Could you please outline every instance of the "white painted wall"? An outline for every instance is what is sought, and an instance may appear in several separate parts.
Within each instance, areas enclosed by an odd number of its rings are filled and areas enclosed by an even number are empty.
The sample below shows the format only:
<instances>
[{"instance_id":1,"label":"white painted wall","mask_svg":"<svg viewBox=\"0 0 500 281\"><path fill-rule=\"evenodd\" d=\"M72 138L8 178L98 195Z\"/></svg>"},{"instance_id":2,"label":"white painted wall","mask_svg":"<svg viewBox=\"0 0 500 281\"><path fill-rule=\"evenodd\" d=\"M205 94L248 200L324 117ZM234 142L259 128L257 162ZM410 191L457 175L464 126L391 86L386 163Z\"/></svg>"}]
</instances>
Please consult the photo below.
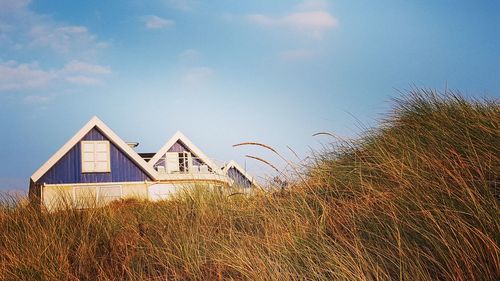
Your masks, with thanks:
<instances>
[{"instance_id":1,"label":"white painted wall","mask_svg":"<svg viewBox=\"0 0 500 281\"><path fill-rule=\"evenodd\" d=\"M173 195L183 189L187 188L189 186L177 184L172 184L162 183L160 184L154 184L148 187L148 193L150 202L151 201L156 201L168 199Z\"/></svg>"}]
</instances>

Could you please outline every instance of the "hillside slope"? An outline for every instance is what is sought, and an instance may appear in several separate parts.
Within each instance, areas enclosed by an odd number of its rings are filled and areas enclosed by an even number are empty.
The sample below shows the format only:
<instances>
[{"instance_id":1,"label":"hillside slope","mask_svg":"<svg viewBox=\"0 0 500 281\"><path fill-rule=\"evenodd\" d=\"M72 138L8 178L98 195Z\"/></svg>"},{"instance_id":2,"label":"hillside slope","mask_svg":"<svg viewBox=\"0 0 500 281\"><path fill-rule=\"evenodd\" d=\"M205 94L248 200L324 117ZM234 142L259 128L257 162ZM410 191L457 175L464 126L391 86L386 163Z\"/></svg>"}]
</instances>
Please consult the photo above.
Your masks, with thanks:
<instances>
[{"instance_id":1,"label":"hillside slope","mask_svg":"<svg viewBox=\"0 0 500 281\"><path fill-rule=\"evenodd\" d=\"M181 194L174 200L156 203L128 200L103 208L81 211L69 209L53 214L41 213L29 205L22 205L5 198L0 211L0 280L7 280L171 280L219 280L223 279L250 280L284 280L299 279L332 280L497 280L500 275L500 184L500 106L496 100L468 101L456 95L439 96L430 91L417 91L395 102L393 111L385 117L379 128L368 131L357 141L340 141L332 137L331 147L316 153L314 162L303 168L304 172L288 189L272 192L259 192L252 196L205 191L201 188Z\"/></svg>"}]
</instances>

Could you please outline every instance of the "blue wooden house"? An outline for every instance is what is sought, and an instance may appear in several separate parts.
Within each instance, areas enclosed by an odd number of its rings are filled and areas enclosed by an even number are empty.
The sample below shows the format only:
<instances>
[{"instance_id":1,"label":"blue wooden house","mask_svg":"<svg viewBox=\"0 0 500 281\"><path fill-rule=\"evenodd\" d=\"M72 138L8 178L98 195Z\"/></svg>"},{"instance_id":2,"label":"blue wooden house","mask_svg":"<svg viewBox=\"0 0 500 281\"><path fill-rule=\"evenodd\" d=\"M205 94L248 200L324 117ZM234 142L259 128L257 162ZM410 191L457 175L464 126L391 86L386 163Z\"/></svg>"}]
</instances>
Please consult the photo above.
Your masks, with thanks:
<instances>
[{"instance_id":1,"label":"blue wooden house","mask_svg":"<svg viewBox=\"0 0 500 281\"><path fill-rule=\"evenodd\" d=\"M133 149L138 143L126 143L96 116L89 121L30 177L29 196L51 210L62 200L83 208L91 204L105 204L116 199L132 197L153 200L166 199L180 188L190 187L197 184L202 184L208 187L233 185L245 188L250 188L257 185L253 178L234 161L220 167L214 161L209 158L182 133L178 132L163 145L157 153L138 153Z\"/></svg>"}]
</instances>

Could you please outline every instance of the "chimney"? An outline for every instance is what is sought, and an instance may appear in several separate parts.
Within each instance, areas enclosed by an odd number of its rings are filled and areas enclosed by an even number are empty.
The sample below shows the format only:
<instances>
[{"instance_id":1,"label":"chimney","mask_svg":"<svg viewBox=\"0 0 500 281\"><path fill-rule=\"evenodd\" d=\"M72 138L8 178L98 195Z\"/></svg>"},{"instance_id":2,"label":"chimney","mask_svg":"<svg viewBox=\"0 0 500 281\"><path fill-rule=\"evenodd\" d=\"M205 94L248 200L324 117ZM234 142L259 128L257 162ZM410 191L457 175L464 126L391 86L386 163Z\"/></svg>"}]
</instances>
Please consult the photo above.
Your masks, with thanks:
<instances>
[{"instance_id":1,"label":"chimney","mask_svg":"<svg viewBox=\"0 0 500 281\"><path fill-rule=\"evenodd\" d=\"M126 142L127 145L132 148L136 148L139 144L138 142Z\"/></svg>"}]
</instances>

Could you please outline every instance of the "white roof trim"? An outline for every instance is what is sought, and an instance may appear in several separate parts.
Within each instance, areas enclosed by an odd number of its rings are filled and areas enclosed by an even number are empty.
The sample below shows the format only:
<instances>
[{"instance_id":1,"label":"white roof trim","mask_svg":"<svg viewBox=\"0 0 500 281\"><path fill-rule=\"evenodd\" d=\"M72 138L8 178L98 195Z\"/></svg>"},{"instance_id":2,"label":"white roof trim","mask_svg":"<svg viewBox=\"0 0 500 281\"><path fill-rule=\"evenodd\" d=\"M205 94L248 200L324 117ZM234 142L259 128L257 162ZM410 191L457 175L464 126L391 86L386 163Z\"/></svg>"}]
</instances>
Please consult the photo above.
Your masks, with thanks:
<instances>
[{"instance_id":1,"label":"white roof trim","mask_svg":"<svg viewBox=\"0 0 500 281\"><path fill-rule=\"evenodd\" d=\"M212 161L197 147L183 134L179 131L177 131L160 149L149 161L148 163L152 168L156 162L163 157L168 150L179 140L186 146L200 159L210 167L214 172L218 173L219 169L216 164Z\"/></svg>"},{"instance_id":2,"label":"white roof trim","mask_svg":"<svg viewBox=\"0 0 500 281\"><path fill-rule=\"evenodd\" d=\"M260 188L260 185L255 181L253 177L246 172L246 170L241 167L238 163L233 160L232 160L224 166L223 171L224 175L227 175L227 173L230 168L234 168L237 170L249 180L255 186Z\"/></svg>"},{"instance_id":3,"label":"white roof trim","mask_svg":"<svg viewBox=\"0 0 500 281\"><path fill-rule=\"evenodd\" d=\"M102 133L112 142L122 150L154 180L157 178L157 172L151 167L131 148L117 135L106 125L98 117L94 116L67 142L45 163L30 177L35 182L37 181L54 165L72 148L92 129L95 127L99 128Z\"/></svg>"}]
</instances>

